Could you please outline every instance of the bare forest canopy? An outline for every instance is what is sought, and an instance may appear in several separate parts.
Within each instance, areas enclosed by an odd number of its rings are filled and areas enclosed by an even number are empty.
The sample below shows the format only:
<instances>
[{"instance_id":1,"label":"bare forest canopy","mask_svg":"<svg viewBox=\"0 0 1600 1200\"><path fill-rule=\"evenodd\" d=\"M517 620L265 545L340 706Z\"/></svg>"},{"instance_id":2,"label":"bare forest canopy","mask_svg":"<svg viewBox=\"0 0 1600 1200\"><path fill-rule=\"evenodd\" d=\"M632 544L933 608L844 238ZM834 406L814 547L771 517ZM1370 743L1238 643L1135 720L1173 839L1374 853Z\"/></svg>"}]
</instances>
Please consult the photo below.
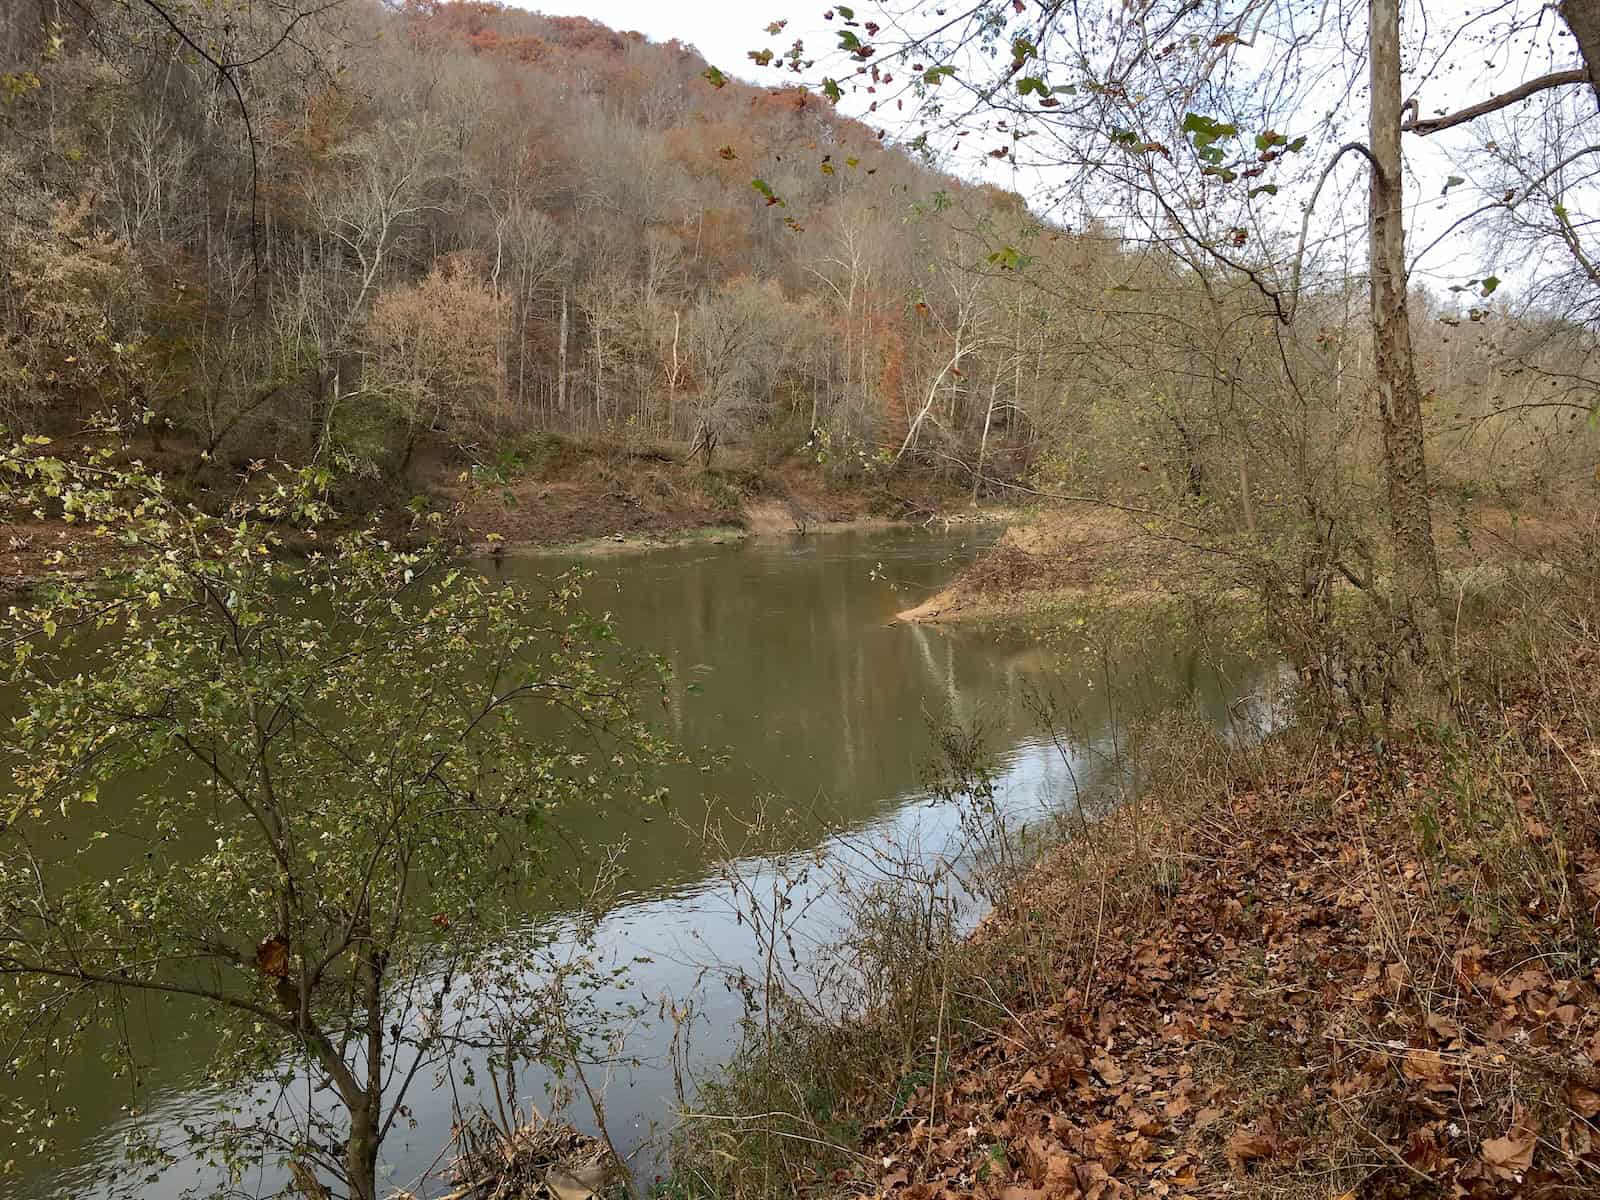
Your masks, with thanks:
<instances>
[{"instance_id":1,"label":"bare forest canopy","mask_svg":"<svg viewBox=\"0 0 1600 1200\"><path fill-rule=\"evenodd\" d=\"M1014 457L1057 402L1055 376L1042 370L1057 324L993 291L979 272L990 226L1014 241L1027 212L1013 196L939 176L803 89L711 84L698 52L575 18L553 18L487 3L412 3L392 9L357 0L309 17L273 4L233 12L226 25L136 3L67 7L9 4L0 19L0 274L0 419L32 427L99 417L195 448L197 458L236 466L265 456L377 476L405 474L430 442L482 462L538 430L618 442L745 445L857 463L918 448L961 456L990 429ZM989 417L997 373L1004 373L1006 408Z\"/></svg>"},{"instance_id":2,"label":"bare forest canopy","mask_svg":"<svg viewBox=\"0 0 1600 1200\"><path fill-rule=\"evenodd\" d=\"M487 3L343 3L315 11L279 2L217 11L123 1L62 7L41 0L8 5L0 20L0 420L45 430L103 419L198 463L233 469L268 457L393 482L417 475L420 461L491 461L545 432L709 456L718 444L781 457L801 448L839 473L918 465L973 485L1009 482L1167 504L1210 498L1249 528L1282 488L1306 477L1309 445L1346 449L1371 434L1358 413L1372 377L1361 271L1310 270L1289 330L1253 275L1197 254L1178 237L1138 236L1127 219L1042 222L1016 194L946 176L828 103L828 89L750 86L725 77L689 46ZM1411 314L1438 475L1474 488L1573 478L1592 468L1581 432L1594 402L1592 279L1576 267L1534 302L1474 282L1466 296L1416 294ZM1588 235L1549 220L1505 227L1507 244ZM1273 261L1268 237L1221 244L1230 262Z\"/></svg>"}]
</instances>

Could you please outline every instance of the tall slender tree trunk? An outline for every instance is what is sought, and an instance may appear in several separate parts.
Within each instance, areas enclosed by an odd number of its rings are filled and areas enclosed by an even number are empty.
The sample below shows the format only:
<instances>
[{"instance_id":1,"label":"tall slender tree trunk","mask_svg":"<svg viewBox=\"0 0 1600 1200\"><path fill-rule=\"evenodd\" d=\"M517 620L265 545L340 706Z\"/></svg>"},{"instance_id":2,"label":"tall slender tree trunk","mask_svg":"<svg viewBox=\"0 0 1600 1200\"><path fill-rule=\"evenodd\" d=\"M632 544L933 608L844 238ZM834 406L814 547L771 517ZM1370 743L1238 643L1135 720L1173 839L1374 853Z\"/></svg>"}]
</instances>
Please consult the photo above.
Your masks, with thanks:
<instances>
[{"instance_id":1,"label":"tall slender tree trunk","mask_svg":"<svg viewBox=\"0 0 1600 1200\"><path fill-rule=\"evenodd\" d=\"M515 331L517 346L518 367L517 372L517 406L519 414L525 412L526 400L527 329L533 312L534 298L533 275L531 270L524 270L525 286Z\"/></svg>"},{"instance_id":2,"label":"tall slender tree trunk","mask_svg":"<svg viewBox=\"0 0 1600 1200\"><path fill-rule=\"evenodd\" d=\"M1403 171L1401 147L1401 81L1399 0L1371 0L1369 14L1371 92L1370 139L1373 157L1369 205L1370 303L1379 412L1384 442L1384 461L1399 600L1426 639L1439 593L1439 578L1429 502L1420 388L1415 371L1407 305L1407 283L1404 250Z\"/></svg>"},{"instance_id":3,"label":"tall slender tree trunk","mask_svg":"<svg viewBox=\"0 0 1600 1200\"><path fill-rule=\"evenodd\" d=\"M567 289L562 288L559 321L557 382L557 413L565 415L567 407L567 367L569 322Z\"/></svg>"},{"instance_id":4,"label":"tall slender tree trunk","mask_svg":"<svg viewBox=\"0 0 1600 1200\"><path fill-rule=\"evenodd\" d=\"M346 1148L346 1172L351 1200L379 1200L377 1188L377 1160L379 1145L375 1105L363 1103L351 1112L351 1129Z\"/></svg>"},{"instance_id":5,"label":"tall slender tree trunk","mask_svg":"<svg viewBox=\"0 0 1600 1200\"><path fill-rule=\"evenodd\" d=\"M681 323L681 312L675 309L673 314L674 318L674 330L671 351L671 370L669 376L669 391L666 438L670 441L676 436L677 390L680 371L679 347Z\"/></svg>"},{"instance_id":6,"label":"tall slender tree trunk","mask_svg":"<svg viewBox=\"0 0 1600 1200\"><path fill-rule=\"evenodd\" d=\"M988 443L1000 380L1000 375L997 371L991 385L975 471L974 471L971 503L975 505L979 502L980 491L984 481L984 470Z\"/></svg>"}]
</instances>

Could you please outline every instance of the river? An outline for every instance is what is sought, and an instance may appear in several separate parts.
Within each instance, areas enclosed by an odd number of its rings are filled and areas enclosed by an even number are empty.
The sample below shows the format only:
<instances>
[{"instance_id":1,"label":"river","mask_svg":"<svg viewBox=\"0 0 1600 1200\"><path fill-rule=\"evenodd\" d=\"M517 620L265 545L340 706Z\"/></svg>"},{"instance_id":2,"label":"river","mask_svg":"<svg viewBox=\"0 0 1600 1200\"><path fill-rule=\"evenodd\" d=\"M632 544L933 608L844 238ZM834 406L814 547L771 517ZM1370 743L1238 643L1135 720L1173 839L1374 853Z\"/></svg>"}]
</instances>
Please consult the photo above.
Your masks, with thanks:
<instances>
[{"instance_id":1,"label":"river","mask_svg":"<svg viewBox=\"0 0 1600 1200\"><path fill-rule=\"evenodd\" d=\"M594 935L599 961L629 967L612 991L646 1010L630 1027L622 1063L606 1076L605 1100L611 1134L647 1179L679 1094L726 1060L736 1043L745 997L726 980L757 969L761 956L730 875L766 895L768 878L792 881L798 960L823 951L844 917L830 894L827 871L876 848L900 847L924 863L966 854L959 814L931 799L925 782L933 751L931 721L980 722L997 759L997 806L1019 822L1070 806L1078 788L1095 779L1114 716L1106 691L1125 706L1174 695L1186 697L1219 726L1268 669L1248 659L1210 663L1188 646L1151 641L1136 661L1077 660L1024 637L896 625L892 614L924 600L995 534L991 529L967 527L932 533L906 529L700 544L593 560L585 602L611 611L626 643L665 655L674 670L677 694L666 718L679 745L723 751L727 765L673 779L675 819L667 814L605 813L571 831L592 848L626 842L620 895ZM61 1161L23 1163L5 1192L22 1200L111 1194L90 1182L96 1169L116 1160L129 1104L138 1103L145 1120L177 1128L188 1114L218 1103L200 1077L211 1044L163 1005L130 1008L128 1035L146 1068L137 1098L93 1060L79 1062L67 1097L77 1114L59 1133ZM481 1075L473 1087L413 1089L413 1125L397 1124L383 1150L386 1186L416 1187L447 1140L455 1101L493 1100ZM777 809L800 813L785 857L718 860L694 831L708 803L731 825ZM1078 742L1068 755L1042 733L1025 697L1040 685L1077 713ZM215 1178L187 1164L126 1189L140 1196L171 1198ZM531 581L567 565L555 557L508 557L480 568ZM282 1182L275 1174L245 1180L236 1195L275 1195ZM530 1069L518 1082L521 1095L545 1105L545 1076ZM542 929L563 929L572 914L546 910L528 918ZM797 884L794 855L824 867ZM592 1126L585 1106L572 1107L575 1124Z\"/></svg>"}]
</instances>

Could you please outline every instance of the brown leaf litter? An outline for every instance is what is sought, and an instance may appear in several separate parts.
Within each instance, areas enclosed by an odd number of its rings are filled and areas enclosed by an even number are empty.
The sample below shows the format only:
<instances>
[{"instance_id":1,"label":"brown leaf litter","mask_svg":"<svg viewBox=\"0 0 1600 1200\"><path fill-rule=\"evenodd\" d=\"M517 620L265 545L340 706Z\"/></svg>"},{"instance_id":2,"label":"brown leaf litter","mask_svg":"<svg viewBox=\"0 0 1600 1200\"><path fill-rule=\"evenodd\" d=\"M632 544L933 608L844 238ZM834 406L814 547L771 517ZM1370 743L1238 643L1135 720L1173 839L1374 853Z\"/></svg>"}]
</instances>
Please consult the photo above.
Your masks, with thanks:
<instances>
[{"instance_id":1,"label":"brown leaf litter","mask_svg":"<svg viewBox=\"0 0 1600 1200\"><path fill-rule=\"evenodd\" d=\"M1589 784L1600 775L1600 749L1585 729L1530 699L1503 715L1497 793L1478 759L1468 771L1437 738L1348 748L1278 780L1246 780L1183 831L1181 879L1152 884L1132 850L1108 868L1112 897L1098 922L1069 920L1084 887L1046 865L1018 898L1008 922L1038 924L1053 946L1054 987L1007 998L1005 1019L953 1047L935 1096L925 1085L896 1114L869 1127L862 1144L880 1169L836 1183L889 1200L1111 1200L1128 1196L1412 1197L1600 1196L1600 1011L1594 919L1600 902L1600 819Z\"/></svg>"}]
</instances>

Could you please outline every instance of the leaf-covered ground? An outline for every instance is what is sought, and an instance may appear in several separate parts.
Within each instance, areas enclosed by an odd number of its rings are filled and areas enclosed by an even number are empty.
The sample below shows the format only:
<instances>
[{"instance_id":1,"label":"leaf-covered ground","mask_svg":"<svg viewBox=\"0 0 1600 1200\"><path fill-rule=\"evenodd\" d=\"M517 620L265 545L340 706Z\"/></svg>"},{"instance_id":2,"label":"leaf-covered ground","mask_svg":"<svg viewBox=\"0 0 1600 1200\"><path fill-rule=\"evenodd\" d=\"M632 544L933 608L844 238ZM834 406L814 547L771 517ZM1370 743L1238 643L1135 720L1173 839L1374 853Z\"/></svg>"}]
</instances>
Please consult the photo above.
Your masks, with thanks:
<instances>
[{"instance_id":1,"label":"leaf-covered ground","mask_svg":"<svg viewBox=\"0 0 1600 1200\"><path fill-rule=\"evenodd\" d=\"M1600 1195L1600 977L1593 923L1600 900L1600 743L1571 696L1541 691L1483 710L1463 728L1328 750L1305 749L1221 788L1210 804L1162 824L1148 814L1119 813L1098 841L1133 846L1088 869L1070 844L1036 873L1014 907L984 934L1005 949L992 959L992 1000L939 1061L937 1083L924 1083L898 1113L869 1127L862 1148L872 1161L845 1186L901 1200L965 1197L1024 1200L1145 1196L1464 1197ZM1597 672L1592 650L1573 651L1561 677L1592 698Z\"/></svg>"}]
</instances>

